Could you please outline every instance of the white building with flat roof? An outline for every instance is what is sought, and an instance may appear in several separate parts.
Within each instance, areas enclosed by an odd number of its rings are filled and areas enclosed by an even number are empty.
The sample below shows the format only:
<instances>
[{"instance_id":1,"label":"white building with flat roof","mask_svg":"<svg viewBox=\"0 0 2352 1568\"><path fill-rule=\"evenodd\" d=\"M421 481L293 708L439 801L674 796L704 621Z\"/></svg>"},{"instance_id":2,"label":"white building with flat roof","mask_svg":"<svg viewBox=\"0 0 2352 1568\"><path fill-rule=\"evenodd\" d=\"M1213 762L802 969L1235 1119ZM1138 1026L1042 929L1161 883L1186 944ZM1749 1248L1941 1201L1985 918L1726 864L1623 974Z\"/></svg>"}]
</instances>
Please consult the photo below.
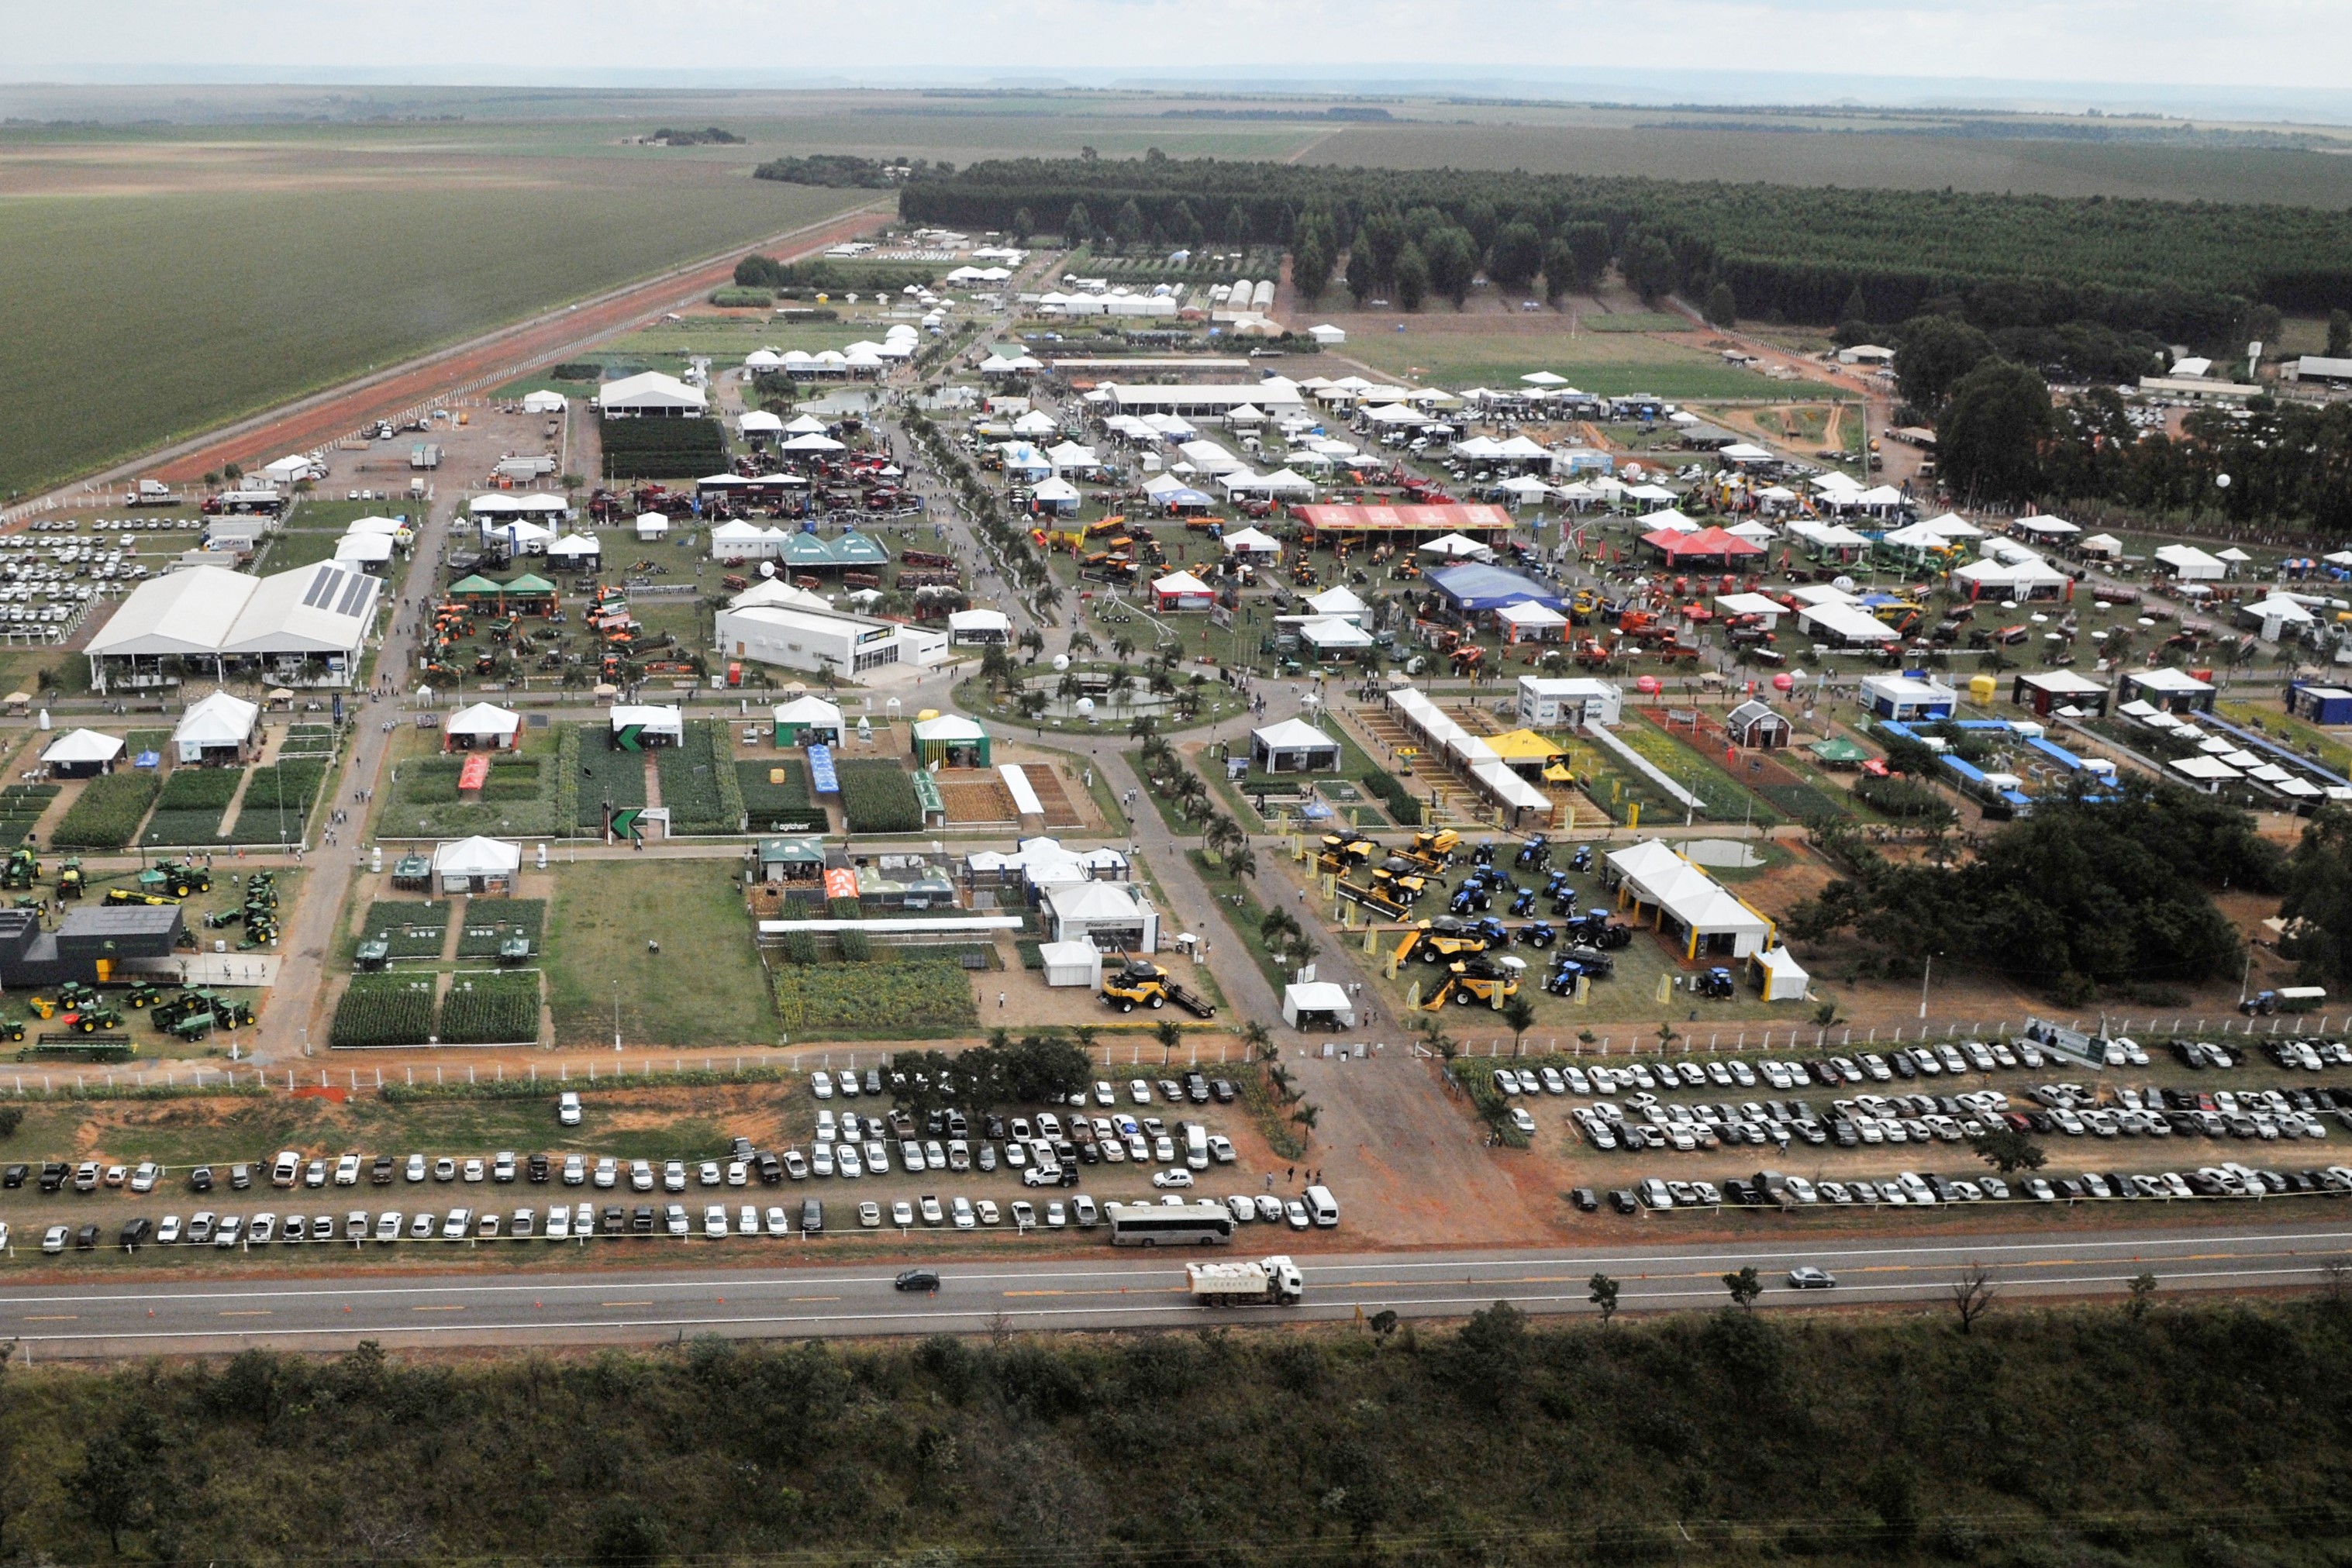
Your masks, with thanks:
<instances>
[{"instance_id":1,"label":"white building with flat roof","mask_svg":"<svg viewBox=\"0 0 2352 1568\"><path fill-rule=\"evenodd\" d=\"M899 622L836 611L786 604L766 604L720 610L717 615L717 638L720 657L848 678L898 664L929 666L945 659L950 643L947 633Z\"/></svg>"}]
</instances>

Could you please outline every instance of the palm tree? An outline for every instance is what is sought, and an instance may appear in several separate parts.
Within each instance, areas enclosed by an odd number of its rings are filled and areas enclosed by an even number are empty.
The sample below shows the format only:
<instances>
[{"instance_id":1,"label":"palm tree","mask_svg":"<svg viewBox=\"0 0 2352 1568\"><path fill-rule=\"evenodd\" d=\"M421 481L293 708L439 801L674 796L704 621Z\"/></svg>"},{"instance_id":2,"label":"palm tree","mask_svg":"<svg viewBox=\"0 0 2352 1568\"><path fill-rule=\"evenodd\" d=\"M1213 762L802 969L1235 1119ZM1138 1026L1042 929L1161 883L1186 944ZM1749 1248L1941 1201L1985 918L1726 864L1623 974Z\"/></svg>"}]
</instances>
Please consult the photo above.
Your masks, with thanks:
<instances>
[{"instance_id":1,"label":"palm tree","mask_svg":"<svg viewBox=\"0 0 2352 1568\"><path fill-rule=\"evenodd\" d=\"M1083 1024L1071 1029L1072 1041L1090 1056L1098 1043L1099 1032L1096 1025Z\"/></svg>"},{"instance_id":2,"label":"palm tree","mask_svg":"<svg viewBox=\"0 0 2352 1568\"><path fill-rule=\"evenodd\" d=\"M1296 1097L1293 1089L1293 1075L1288 1069L1278 1061L1270 1061L1265 1070L1266 1077L1273 1087L1278 1099L1286 1102Z\"/></svg>"},{"instance_id":3,"label":"palm tree","mask_svg":"<svg viewBox=\"0 0 2352 1568\"><path fill-rule=\"evenodd\" d=\"M1525 996L1514 995L1506 999L1500 1011L1502 1019L1514 1033L1514 1059L1521 1055L1524 1034L1536 1019L1536 1009Z\"/></svg>"},{"instance_id":4,"label":"palm tree","mask_svg":"<svg viewBox=\"0 0 2352 1568\"><path fill-rule=\"evenodd\" d=\"M1269 1030L1262 1021L1252 1019L1244 1025L1240 1031L1240 1038L1247 1051L1253 1056L1264 1058L1278 1055L1278 1047L1274 1046Z\"/></svg>"},{"instance_id":5,"label":"palm tree","mask_svg":"<svg viewBox=\"0 0 2352 1568\"><path fill-rule=\"evenodd\" d=\"M1112 645L1116 656L1123 664L1132 657L1136 651L1136 644L1130 637L1123 632L1113 637Z\"/></svg>"},{"instance_id":6,"label":"palm tree","mask_svg":"<svg viewBox=\"0 0 2352 1568\"><path fill-rule=\"evenodd\" d=\"M1236 877L1249 877L1254 879L1258 868L1253 849L1245 846L1233 851L1223 857L1223 862L1227 871Z\"/></svg>"},{"instance_id":7,"label":"palm tree","mask_svg":"<svg viewBox=\"0 0 2352 1568\"><path fill-rule=\"evenodd\" d=\"M1171 1019L1163 1019L1155 1026L1155 1036L1163 1051L1163 1066L1171 1060L1173 1052L1182 1042L1184 1026Z\"/></svg>"},{"instance_id":8,"label":"palm tree","mask_svg":"<svg viewBox=\"0 0 2352 1568\"><path fill-rule=\"evenodd\" d=\"M1044 635L1039 630L1033 626L1024 630L1017 642L1030 662L1034 662L1042 652L1045 643Z\"/></svg>"},{"instance_id":9,"label":"palm tree","mask_svg":"<svg viewBox=\"0 0 2352 1568\"><path fill-rule=\"evenodd\" d=\"M1158 738L1158 720L1155 715L1139 714L1130 722L1128 731L1129 738L1145 741L1144 755L1148 757L1153 755L1150 743Z\"/></svg>"},{"instance_id":10,"label":"palm tree","mask_svg":"<svg viewBox=\"0 0 2352 1568\"><path fill-rule=\"evenodd\" d=\"M1300 1126L1303 1131L1311 1135L1319 1120L1319 1108L1312 1103L1300 1103L1292 1113L1289 1120Z\"/></svg>"},{"instance_id":11,"label":"palm tree","mask_svg":"<svg viewBox=\"0 0 2352 1568\"><path fill-rule=\"evenodd\" d=\"M1450 1062L1459 1054L1460 1043L1445 1032L1442 1015L1423 1015L1412 1021L1412 1027L1423 1035L1429 1049L1442 1059Z\"/></svg>"}]
</instances>

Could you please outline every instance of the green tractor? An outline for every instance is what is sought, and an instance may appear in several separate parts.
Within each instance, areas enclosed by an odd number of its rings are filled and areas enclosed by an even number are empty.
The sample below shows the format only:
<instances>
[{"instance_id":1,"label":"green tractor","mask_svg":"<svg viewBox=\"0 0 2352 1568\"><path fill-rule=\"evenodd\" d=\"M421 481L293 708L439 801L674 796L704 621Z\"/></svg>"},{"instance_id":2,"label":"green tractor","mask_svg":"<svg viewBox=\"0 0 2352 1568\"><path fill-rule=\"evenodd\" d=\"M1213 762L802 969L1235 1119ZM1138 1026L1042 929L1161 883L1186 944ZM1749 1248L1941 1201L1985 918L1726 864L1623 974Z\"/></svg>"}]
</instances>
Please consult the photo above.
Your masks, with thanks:
<instances>
[{"instance_id":1,"label":"green tractor","mask_svg":"<svg viewBox=\"0 0 2352 1568\"><path fill-rule=\"evenodd\" d=\"M20 891L33 887L40 875L40 863L30 848L21 846L11 852L4 867L0 867L0 890Z\"/></svg>"},{"instance_id":2,"label":"green tractor","mask_svg":"<svg viewBox=\"0 0 2352 1568\"><path fill-rule=\"evenodd\" d=\"M184 900L194 894L210 891L213 883L210 873L198 865L176 861L164 861L138 874L137 883L141 892L150 894L168 894L172 898Z\"/></svg>"},{"instance_id":3,"label":"green tractor","mask_svg":"<svg viewBox=\"0 0 2352 1568\"><path fill-rule=\"evenodd\" d=\"M151 981L142 980L133 983L123 1000L131 1009L142 1009L163 1002L167 994L163 988Z\"/></svg>"},{"instance_id":4,"label":"green tractor","mask_svg":"<svg viewBox=\"0 0 2352 1568\"><path fill-rule=\"evenodd\" d=\"M83 1033L121 1029L124 1022L123 1015L115 1009L101 1006L83 1008L61 1013L58 1020L67 1028Z\"/></svg>"},{"instance_id":5,"label":"green tractor","mask_svg":"<svg viewBox=\"0 0 2352 1568\"><path fill-rule=\"evenodd\" d=\"M85 880L83 869L79 858L68 858L60 864L57 879L58 899L80 899L85 890Z\"/></svg>"},{"instance_id":6,"label":"green tractor","mask_svg":"<svg viewBox=\"0 0 2352 1568\"><path fill-rule=\"evenodd\" d=\"M190 1014L166 1025L165 1031L173 1038L183 1040L196 1040L209 1035L215 1026L215 1017L209 1009Z\"/></svg>"}]
</instances>

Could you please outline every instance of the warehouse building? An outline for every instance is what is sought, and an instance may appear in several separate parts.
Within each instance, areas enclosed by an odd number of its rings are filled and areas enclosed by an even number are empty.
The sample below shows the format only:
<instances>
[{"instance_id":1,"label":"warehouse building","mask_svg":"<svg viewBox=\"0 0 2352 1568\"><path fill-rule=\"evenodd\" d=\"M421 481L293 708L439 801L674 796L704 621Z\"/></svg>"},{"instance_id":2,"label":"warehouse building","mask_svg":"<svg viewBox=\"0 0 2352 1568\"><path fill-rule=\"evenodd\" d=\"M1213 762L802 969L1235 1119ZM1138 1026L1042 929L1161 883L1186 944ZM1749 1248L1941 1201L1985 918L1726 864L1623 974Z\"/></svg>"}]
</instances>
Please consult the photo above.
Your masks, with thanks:
<instances>
[{"instance_id":1,"label":"warehouse building","mask_svg":"<svg viewBox=\"0 0 2352 1568\"><path fill-rule=\"evenodd\" d=\"M90 986L121 981L133 965L173 958L183 929L182 905L131 905L79 907L66 915L56 932L43 931L37 910L0 909L0 988L28 992L73 981Z\"/></svg>"},{"instance_id":2,"label":"warehouse building","mask_svg":"<svg viewBox=\"0 0 2352 1568\"><path fill-rule=\"evenodd\" d=\"M725 609L717 613L717 637L722 657L847 678L876 669L903 664L926 667L944 660L950 642L945 632L847 612L801 605L770 604Z\"/></svg>"},{"instance_id":3,"label":"warehouse building","mask_svg":"<svg viewBox=\"0 0 2352 1568\"><path fill-rule=\"evenodd\" d=\"M261 579L214 567L194 567L147 580L131 592L87 647L91 689L100 694L175 686L190 676L224 684L233 674L287 687L351 687L383 584L379 580L335 562L321 562Z\"/></svg>"}]
</instances>

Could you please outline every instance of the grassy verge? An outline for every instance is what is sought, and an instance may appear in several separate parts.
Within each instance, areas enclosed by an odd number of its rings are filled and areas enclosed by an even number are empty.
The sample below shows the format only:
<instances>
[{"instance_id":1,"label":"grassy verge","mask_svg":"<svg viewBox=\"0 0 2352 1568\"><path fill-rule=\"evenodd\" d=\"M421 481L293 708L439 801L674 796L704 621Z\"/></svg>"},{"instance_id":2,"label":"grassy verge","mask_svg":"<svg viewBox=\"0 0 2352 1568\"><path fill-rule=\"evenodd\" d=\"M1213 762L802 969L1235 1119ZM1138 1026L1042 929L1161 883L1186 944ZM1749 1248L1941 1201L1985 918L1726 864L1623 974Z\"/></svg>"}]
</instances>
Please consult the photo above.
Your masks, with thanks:
<instances>
[{"instance_id":1,"label":"grassy verge","mask_svg":"<svg viewBox=\"0 0 2352 1568\"><path fill-rule=\"evenodd\" d=\"M611 1044L616 1001L623 1040L693 1049L722 1049L775 1043L779 1029L730 863L639 860L630 864L625 884L616 892L614 867L593 864L559 865L546 942L548 992L556 1044Z\"/></svg>"},{"instance_id":2,"label":"grassy verge","mask_svg":"<svg viewBox=\"0 0 2352 1568\"><path fill-rule=\"evenodd\" d=\"M1233 929L1233 936L1249 955L1278 995L1289 980L1289 973L1272 956L1259 936L1259 927L1266 911L1257 897L1251 880L1235 877L1221 862L1211 860L1203 851L1192 850L1186 855Z\"/></svg>"}]
</instances>

